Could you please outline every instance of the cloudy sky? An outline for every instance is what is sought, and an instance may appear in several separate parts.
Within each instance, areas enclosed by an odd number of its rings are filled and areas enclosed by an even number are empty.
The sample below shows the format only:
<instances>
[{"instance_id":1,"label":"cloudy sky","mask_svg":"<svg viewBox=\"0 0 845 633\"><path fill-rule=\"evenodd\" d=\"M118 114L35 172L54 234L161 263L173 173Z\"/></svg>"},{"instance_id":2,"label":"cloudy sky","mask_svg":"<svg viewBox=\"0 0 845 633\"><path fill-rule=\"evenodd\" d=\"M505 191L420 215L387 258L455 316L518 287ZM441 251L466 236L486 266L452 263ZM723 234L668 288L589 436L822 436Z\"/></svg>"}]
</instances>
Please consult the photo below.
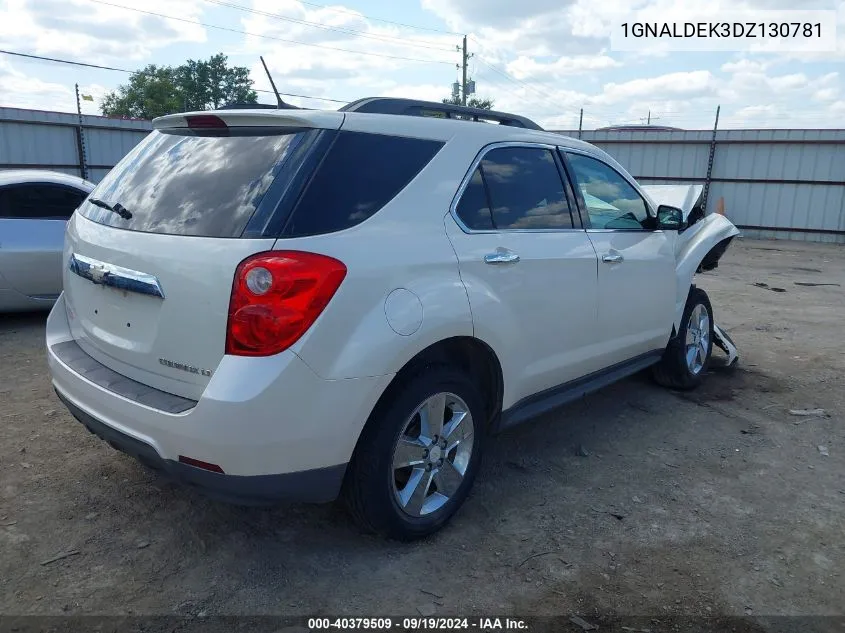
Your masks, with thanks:
<instances>
[{"instance_id":1,"label":"cloudy sky","mask_svg":"<svg viewBox=\"0 0 845 633\"><path fill-rule=\"evenodd\" d=\"M144 0L0 0L0 49L132 70L150 63L174 65L224 51L232 63L250 67L257 89L270 89L257 56L263 54L281 91L312 97L287 99L301 106L331 108L363 96L402 96L437 100L449 94L458 72L460 34L469 34L470 76L476 81L478 96L493 98L497 109L522 113L553 129L577 129L580 108L584 108L584 127L643 122L650 110L653 123L689 128L711 128L717 103L722 105L721 127L845 127L845 0L709 0L714 8L780 9L794 7L837 10L838 51L826 53L669 53L650 50L627 54L610 50L610 26L632 7L680 15L702 4L700 0L361 0ZM0 105L74 112L74 82L96 98L94 103L84 102L84 111L97 114L99 98L128 78L126 73L57 64L0 54ZM262 91L259 101L274 102L272 95Z\"/></svg>"}]
</instances>

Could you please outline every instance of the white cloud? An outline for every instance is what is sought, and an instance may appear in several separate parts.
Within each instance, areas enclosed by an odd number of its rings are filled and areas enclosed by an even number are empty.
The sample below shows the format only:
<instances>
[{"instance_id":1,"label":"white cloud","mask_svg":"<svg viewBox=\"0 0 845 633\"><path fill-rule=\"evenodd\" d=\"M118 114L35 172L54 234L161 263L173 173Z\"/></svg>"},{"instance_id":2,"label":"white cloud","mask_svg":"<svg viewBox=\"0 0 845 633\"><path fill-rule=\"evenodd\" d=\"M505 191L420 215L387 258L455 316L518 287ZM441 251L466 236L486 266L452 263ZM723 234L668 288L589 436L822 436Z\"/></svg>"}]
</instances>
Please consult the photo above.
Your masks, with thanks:
<instances>
[{"instance_id":1,"label":"white cloud","mask_svg":"<svg viewBox=\"0 0 845 633\"><path fill-rule=\"evenodd\" d=\"M568 5L572 4L574 0L533 0L518 2L511 0L422 0L422 6L438 15L445 20L451 29L461 32L470 28L486 27L503 28L508 27L527 16L541 16L553 13L558 13Z\"/></svg>"},{"instance_id":2,"label":"white cloud","mask_svg":"<svg viewBox=\"0 0 845 633\"><path fill-rule=\"evenodd\" d=\"M658 99L663 98L685 96L690 98L713 95L716 89L717 83L711 72L703 69L689 72L676 72L649 78L637 79L622 83L609 83L604 86L602 94L590 100L594 104L608 104L617 103L648 96Z\"/></svg>"},{"instance_id":3,"label":"white cloud","mask_svg":"<svg viewBox=\"0 0 845 633\"><path fill-rule=\"evenodd\" d=\"M15 107L40 109L46 103L53 103L55 108L70 111L75 111L75 99L74 92L66 86L58 83L46 82L34 77L27 77L24 73L17 71L7 62L0 60L0 92L3 96L3 105Z\"/></svg>"},{"instance_id":4,"label":"white cloud","mask_svg":"<svg viewBox=\"0 0 845 633\"><path fill-rule=\"evenodd\" d=\"M524 114L549 127L577 128L579 109L584 108L584 128L641 120L651 111L657 123L685 127L710 127L716 105L721 103L724 123L760 126L766 122L783 126L825 122L837 126L843 112L841 77L807 57L763 54L723 55L669 55L654 48L634 55L608 52L610 25L629 11L646 8L678 14L701 5L700 0L511 0L421 0L423 8L444 19L446 29L470 33L471 77L478 81L478 96L494 98L497 109ZM154 60L176 65L187 57L204 58L223 48L232 51L230 62L249 66L257 89L271 89L257 55L263 55L281 92L349 100L364 96L379 95L437 100L448 95L456 74L458 36L421 31L367 19L361 12L341 4L322 7L291 0L239 0L258 14L213 6L201 0L149 0L149 10L248 31L251 36L225 35L199 27L81 0L0 0L0 48L135 69ZM61 67L10 61L0 68L0 103L73 111L73 85L60 82ZM104 93L127 79L122 74L93 72L84 77L107 84L84 88L95 95L95 102L82 102L87 111L94 111ZM714 7L790 8L791 0L714 0ZM845 0L806 0L807 9L840 5L841 39L845 41ZM339 107L337 103L285 96L290 103L314 107ZM435 60L444 64L419 63L393 57ZM272 94L260 93L261 101L272 102ZM129 6L142 6L129 0L114 0ZM213 43L225 37L224 46Z\"/></svg>"},{"instance_id":5,"label":"white cloud","mask_svg":"<svg viewBox=\"0 0 845 633\"><path fill-rule=\"evenodd\" d=\"M382 96L425 100L439 102L444 96L445 91L442 85L434 84L422 84L418 85L397 85L381 92Z\"/></svg>"},{"instance_id":6,"label":"white cloud","mask_svg":"<svg viewBox=\"0 0 845 633\"><path fill-rule=\"evenodd\" d=\"M818 90L813 93L813 98L818 101L831 101L837 98L840 92L838 88L824 88L819 90Z\"/></svg>"},{"instance_id":7,"label":"white cloud","mask_svg":"<svg viewBox=\"0 0 845 633\"><path fill-rule=\"evenodd\" d=\"M399 83L393 78L404 69L447 68L458 60L454 37L373 23L356 11L339 7L313 9L295 0L253 0L253 8L261 14L239 13L240 27L251 35L244 38L243 52L255 59L262 54L280 91L306 94L317 97L348 99L374 95L417 96L438 100L449 93L448 80L437 86L415 82L412 78ZM263 68L257 60L250 68L258 89L271 89ZM324 101L286 99L300 105L337 108L340 104ZM447 62L443 64L419 63L396 57ZM317 29L304 23L318 23L338 30ZM313 45L294 44L294 41ZM359 31L363 36L351 32Z\"/></svg>"},{"instance_id":8,"label":"white cloud","mask_svg":"<svg viewBox=\"0 0 845 633\"><path fill-rule=\"evenodd\" d=\"M12 107L32 109L46 109L67 112L76 112L76 96L73 87L63 83L47 82L17 70L5 60L0 59L0 93L3 97L2 105ZM98 103L108 90L103 86L95 84L85 84L80 86L80 94L91 95L95 102L81 100L80 103L83 114L99 114Z\"/></svg>"},{"instance_id":9,"label":"white cloud","mask_svg":"<svg viewBox=\"0 0 845 633\"><path fill-rule=\"evenodd\" d=\"M42 55L64 55L89 62L93 59L100 63L122 59L142 60L155 49L181 42L201 43L206 41L206 32L203 26L170 20L114 7L96 4L82 0L6 0L0 8L0 41L4 48L27 51ZM201 19L203 2L198 0L147 0L144 9L193 20Z\"/></svg>"},{"instance_id":10,"label":"white cloud","mask_svg":"<svg viewBox=\"0 0 845 633\"><path fill-rule=\"evenodd\" d=\"M763 72L771 66L771 62L767 61L749 60L751 59L743 58L736 61L728 62L722 65L720 69L722 72L729 73L756 73Z\"/></svg>"},{"instance_id":11,"label":"white cloud","mask_svg":"<svg viewBox=\"0 0 845 633\"><path fill-rule=\"evenodd\" d=\"M533 58L525 56L521 56L506 65L506 70L515 78L521 80L531 79L546 82L568 75L575 75L593 71L599 71L617 67L621 65L619 61L606 55L602 54L593 56L586 55L580 56L563 56L554 61L546 63L540 62Z\"/></svg>"}]
</instances>

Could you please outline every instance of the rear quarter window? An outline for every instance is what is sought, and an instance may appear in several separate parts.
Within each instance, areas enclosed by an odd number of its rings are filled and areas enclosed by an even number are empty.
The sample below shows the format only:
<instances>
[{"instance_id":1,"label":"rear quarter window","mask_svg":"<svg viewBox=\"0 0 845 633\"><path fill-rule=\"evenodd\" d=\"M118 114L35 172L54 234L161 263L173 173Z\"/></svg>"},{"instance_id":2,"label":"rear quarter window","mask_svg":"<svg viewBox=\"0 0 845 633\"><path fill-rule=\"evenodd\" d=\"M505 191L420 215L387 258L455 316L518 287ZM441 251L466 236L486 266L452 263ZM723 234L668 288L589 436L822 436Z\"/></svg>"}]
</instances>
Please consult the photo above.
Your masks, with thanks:
<instances>
[{"instance_id":1,"label":"rear quarter window","mask_svg":"<svg viewBox=\"0 0 845 633\"><path fill-rule=\"evenodd\" d=\"M282 232L282 237L295 237L335 232L352 227L371 217L388 203L417 176L443 146L442 142L421 139L357 132L340 132L308 184Z\"/></svg>"}]
</instances>

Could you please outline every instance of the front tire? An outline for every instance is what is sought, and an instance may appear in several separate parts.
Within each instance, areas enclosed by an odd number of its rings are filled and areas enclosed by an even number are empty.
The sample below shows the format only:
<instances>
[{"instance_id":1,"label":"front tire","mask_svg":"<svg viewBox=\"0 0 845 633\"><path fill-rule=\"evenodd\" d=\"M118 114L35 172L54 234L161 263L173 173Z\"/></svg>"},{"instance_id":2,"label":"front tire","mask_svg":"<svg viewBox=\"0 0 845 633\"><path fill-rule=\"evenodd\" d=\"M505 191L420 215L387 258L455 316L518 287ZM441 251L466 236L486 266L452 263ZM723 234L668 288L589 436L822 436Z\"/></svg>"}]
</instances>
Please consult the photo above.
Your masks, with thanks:
<instances>
[{"instance_id":1,"label":"front tire","mask_svg":"<svg viewBox=\"0 0 845 633\"><path fill-rule=\"evenodd\" d=\"M669 342L660 362L653 367L653 376L660 385L677 390L692 390L700 384L709 366L714 338L712 308L707 294L701 289L693 287L690 291L682 318L679 333Z\"/></svg>"},{"instance_id":2,"label":"front tire","mask_svg":"<svg viewBox=\"0 0 845 633\"><path fill-rule=\"evenodd\" d=\"M479 467L484 441L484 408L477 386L462 372L449 366L435 365L427 368L399 387L376 409L365 427L348 470L342 494L354 519L364 530L401 540L414 540L434 533L447 523L466 499Z\"/></svg>"}]
</instances>

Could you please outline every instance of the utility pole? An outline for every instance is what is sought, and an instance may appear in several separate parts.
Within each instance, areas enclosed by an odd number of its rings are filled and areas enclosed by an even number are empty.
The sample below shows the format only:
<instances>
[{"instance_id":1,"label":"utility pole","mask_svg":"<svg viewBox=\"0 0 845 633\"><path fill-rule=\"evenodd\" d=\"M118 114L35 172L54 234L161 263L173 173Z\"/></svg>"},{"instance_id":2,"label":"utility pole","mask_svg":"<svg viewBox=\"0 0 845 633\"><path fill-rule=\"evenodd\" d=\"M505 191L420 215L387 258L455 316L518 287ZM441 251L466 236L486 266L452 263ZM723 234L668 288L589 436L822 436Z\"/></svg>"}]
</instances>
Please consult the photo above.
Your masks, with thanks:
<instances>
[{"instance_id":1,"label":"utility pole","mask_svg":"<svg viewBox=\"0 0 845 633\"><path fill-rule=\"evenodd\" d=\"M466 93L467 85L467 64L468 60L467 51L467 38L464 34L463 40L462 63L462 105L466 107L467 97L466 99L467 91Z\"/></svg>"},{"instance_id":2,"label":"utility pole","mask_svg":"<svg viewBox=\"0 0 845 633\"><path fill-rule=\"evenodd\" d=\"M642 122L646 122L646 125L650 125L651 123L652 118L650 108L648 111L647 117L641 117L638 119ZM658 120L662 117L654 117L654 120Z\"/></svg>"},{"instance_id":3,"label":"utility pole","mask_svg":"<svg viewBox=\"0 0 845 633\"><path fill-rule=\"evenodd\" d=\"M580 111L579 123L578 132L578 138L580 139L582 136L583 113L583 108L581 108Z\"/></svg>"},{"instance_id":4,"label":"utility pole","mask_svg":"<svg viewBox=\"0 0 845 633\"><path fill-rule=\"evenodd\" d=\"M458 51L461 51L462 55L461 67L462 71L461 94L461 104L466 107L467 101L467 71L468 61L472 56L472 54L468 54L467 49L467 37L463 35L463 43L462 47L457 47Z\"/></svg>"}]
</instances>

